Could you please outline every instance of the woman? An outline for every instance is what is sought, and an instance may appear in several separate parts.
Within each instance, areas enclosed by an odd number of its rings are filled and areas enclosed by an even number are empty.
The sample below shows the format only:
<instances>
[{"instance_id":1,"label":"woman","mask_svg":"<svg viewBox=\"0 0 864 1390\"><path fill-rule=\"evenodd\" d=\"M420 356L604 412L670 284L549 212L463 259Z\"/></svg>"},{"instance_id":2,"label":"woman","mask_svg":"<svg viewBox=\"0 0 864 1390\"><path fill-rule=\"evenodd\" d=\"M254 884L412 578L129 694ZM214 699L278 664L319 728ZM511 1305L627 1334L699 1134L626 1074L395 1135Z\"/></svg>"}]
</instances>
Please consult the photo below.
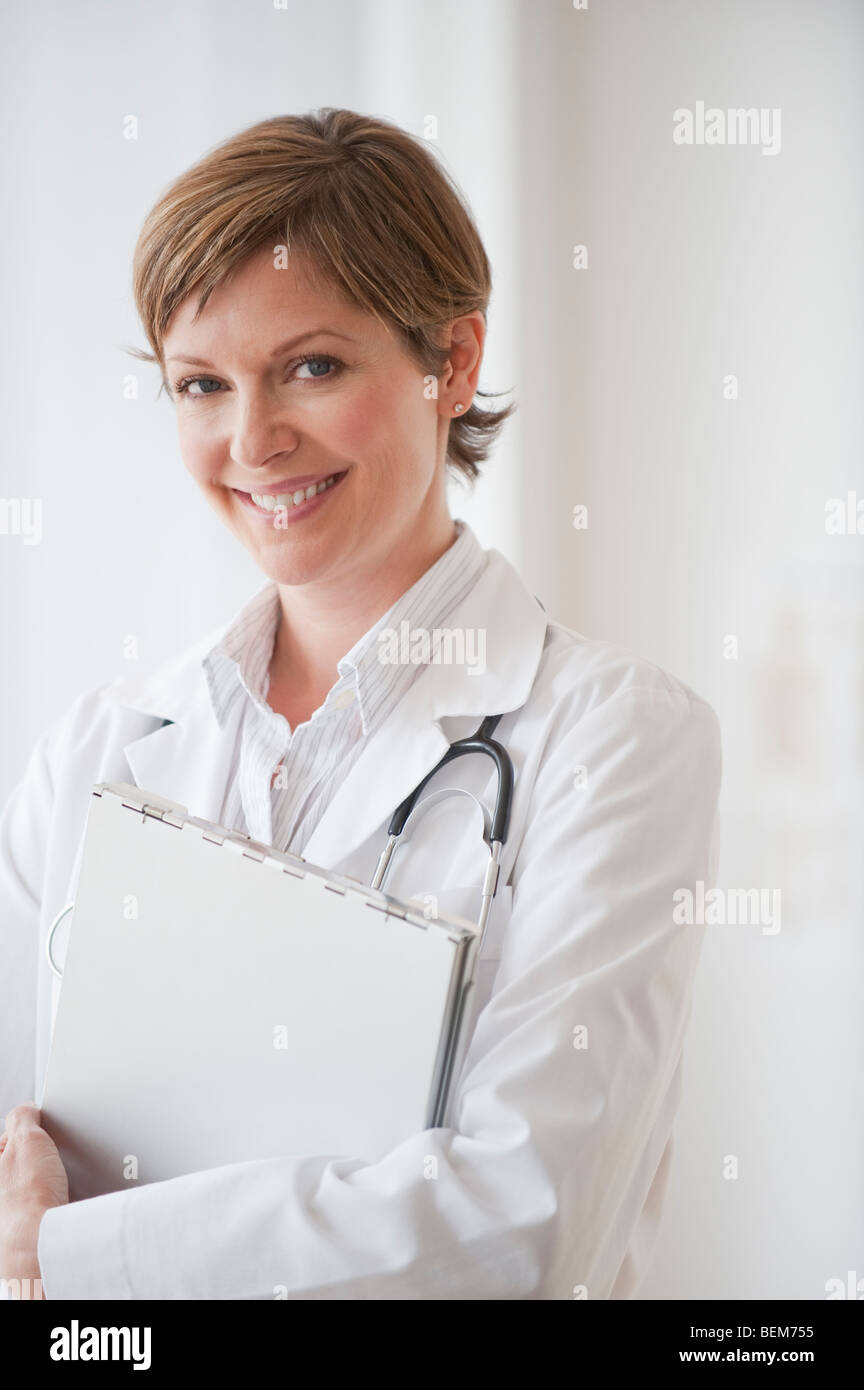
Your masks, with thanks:
<instances>
[{"instance_id":1,"label":"woman","mask_svg":"<svg viewBox=\"0 0 864 1390\"><path fill-rule=\"evenodd\" d=\"M673 893L713 877L720 752L714 711L687 687L640 658L569 631L548 618L507 561L447 511L447 467L473 479L507 413L476 405L491 279L482 243L458 194L425 147L389 124L340 110L264 121L217 148L173 184L148 217L135 254L135 300L176 413L183 460L202 491L268 579L232 622L153 674L86 693L39 741L0 822L0 920L11 996L4 1012L0 1110L10 1110L0 1165L0 1272L8 1279L39 1279L48 1298L549 1299L631 1297L645 1268L667 1181L684 1035L702 929L674 922ZM515 798L498 891L480 959L468 1045L446 1126L417 1135L373 1165L344 1154L309 1155L222 1168L70 1203L62 1164L34 1106L19 1102L41 1090L57 996L44 963L44 933L73 892L89 792L96 781L131 781L223 823L368 883L395 807L458 738L491 713L515 765ZM452 799L395 860L387 891L476 918L485 861L476 825ZM417 661L395 635L440 629L461 638L455 659ZM495 792L490 761L473 755L448 776L490 804Z\"/></svg>"}]
</instances>

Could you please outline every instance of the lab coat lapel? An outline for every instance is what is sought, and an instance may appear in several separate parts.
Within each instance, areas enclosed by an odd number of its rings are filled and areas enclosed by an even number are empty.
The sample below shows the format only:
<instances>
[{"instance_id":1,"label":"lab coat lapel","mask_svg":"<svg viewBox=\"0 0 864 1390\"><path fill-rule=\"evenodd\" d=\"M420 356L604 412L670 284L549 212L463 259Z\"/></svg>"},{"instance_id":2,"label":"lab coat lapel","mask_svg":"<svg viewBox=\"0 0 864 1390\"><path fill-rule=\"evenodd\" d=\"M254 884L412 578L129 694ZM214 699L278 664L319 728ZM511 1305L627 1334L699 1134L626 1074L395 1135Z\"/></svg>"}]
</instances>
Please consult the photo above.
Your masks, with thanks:
<instances>
[{"instance_id":1,"label":"lab coat lapel","mask_svg":"<svg viewBox=\"0 0 864 1390\"><path fill-rule=\"evenodd\" d=\"M170 723L126 745L124 752L138 786L179 802L194 816L219 821L233 753L232 741L221 736L211 709L202 707L199 718Z\"/></svg>"},{"instance_id":2,"label":"lab coat lapel","mask_svg":"<svg viewBox=\"0 0 864 1390\"><path fill-rule=\"evenodd\" d=\"M425 722L418 724L417 718L423 718L413 688L370 739L332 799L302 852L307 861L326 868L335 868L384 823L388 821L397 806L436 764L447 750L449 741L439 724L425 716ZM418 677L417 686L425 677L425 672ZM409 704L416 712L413 718Z\"/></svg>"},{"instance_id":3,"label":"lab coat lapel","mask_svg":"<svg viewBox=\"0 0 864 1390\"><path fill-rule=\"evenodd\" d=\"M162 722L124 746L124 753L137 786L185 805L191 815L210 820L219 820L234 750L232 738L220 730L211 705L201 661L224 630L224 624L167 667L147 675L117 682L106 692L108 699Z\"/></svg>"},{"instance_id":4,"label":"lab coat lapel","mask_svg":"<svg viewBox=\"0 0 864 1390\"><path fill-rule=\"evenodd\" d=\"M487 550L487 564L470 593L445 621L446 628L484 634L485 668L457 664L424 666L401 701L366 743L303 850L304 858L322 867L336 868L388 821L394 810L441 758L453 737L471 732L471 727L446 731L441 720L463 717L478 721L488 714L505 714L522 706L530 693L543 650L547 623L541 607L506 559L496 550ZM115 683L108 696L129 707L169 722L128 743L124 751L138 786L182 803L195 816L218 821L233 757L233 739L218 728L200 662L225 627L204 638L174 663L151 676Z\"/></svg>"},{"instance_id":5,"label":"lab coat lapel","mask_svg":"<svg viewBox=\"0 0 864 1390\"><path fill-rule=\"evenodd\" d=\"M446 620L446 628L484 632L487 669L471 673L466 665L427 665L421 670L406 695L369 740L330 803L302 853L308 861L335 869L387 821L400 803L438 763L454 737L473 732L473 726L454 734L443 729L441 719L465 716L478 723L488 714L505 714L523 705L534 682L545 640L546 620L542 609L505 557L490 549L487 566L469 595Z\"/></svg>"}]
</instances>

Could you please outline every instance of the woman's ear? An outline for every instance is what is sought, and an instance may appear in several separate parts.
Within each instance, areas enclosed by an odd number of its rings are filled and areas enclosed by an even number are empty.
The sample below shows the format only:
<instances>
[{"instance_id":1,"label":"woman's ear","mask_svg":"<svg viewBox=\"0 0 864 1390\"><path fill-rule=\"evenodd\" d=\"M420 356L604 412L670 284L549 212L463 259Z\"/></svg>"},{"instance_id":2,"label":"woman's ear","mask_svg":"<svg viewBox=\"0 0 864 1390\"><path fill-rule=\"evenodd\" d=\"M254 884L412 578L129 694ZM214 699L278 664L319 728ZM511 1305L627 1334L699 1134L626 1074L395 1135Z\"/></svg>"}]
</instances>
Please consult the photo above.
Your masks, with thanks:
<instances>
[{"instance_id":1,"label":"woman's ear","mask_svg":"<svg viewBox=\"0 0 864 1390\"><path fill-rule=\"evenodd\" d=\"M477 389L486 331L486 322L482 311L478 310L453 320L447 327L442 345L448 353L448 359L439 378L439 398L447 407L445 413L453 415L466 413ZM461 404L463 410L455 411L456 404Z\"/></svg>"}]
</instances>

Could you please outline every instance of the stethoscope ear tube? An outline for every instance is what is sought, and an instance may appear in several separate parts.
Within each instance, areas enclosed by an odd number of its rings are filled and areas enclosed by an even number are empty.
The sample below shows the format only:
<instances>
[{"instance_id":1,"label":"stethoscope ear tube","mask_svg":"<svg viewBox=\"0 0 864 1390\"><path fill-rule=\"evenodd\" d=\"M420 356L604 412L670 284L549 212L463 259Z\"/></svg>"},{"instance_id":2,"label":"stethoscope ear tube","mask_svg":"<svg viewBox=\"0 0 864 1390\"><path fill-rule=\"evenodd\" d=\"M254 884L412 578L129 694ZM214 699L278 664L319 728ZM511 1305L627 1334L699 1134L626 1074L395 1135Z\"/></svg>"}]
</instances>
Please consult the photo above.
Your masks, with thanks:
<instances>
[{"instance_id":1,"label":"stethoscope ear tube","mask_svg":"<svg viewBox=\"0 0 864 1390\"><path fill-rule=\"evenodd\" d=\"M476 752L490 756L497 766L498 787L489 838L502 844L506 841L511 811L514 776L512 761L506 749L490 737L501 716L495 715L486 718L474 734L453 743L438 763L396 809L388 827L388 837L397 837L401 835L409 817L428 782L447 764L463 755Z\"/></svg>"},{"instance_id":2,"label":"stethoscope ear tube","mask_svg":"<svg viewBox=\"0 0 864 1390\"><path fill-rule=\"evenodd\" d=\"M53 945L55 933L64 919L74 908L74 901L59 912L53 922L49 931L46 942L46 953L49 966L53 973L58 979L62 979L63 972L54 959L53 950Z\"/></svg>"},{"instance_id":3,"label":"stethoscope ear tube","mask_svg":"<svg viewBox=\"0 0 864 1390\"><path fill-rule=\"evenodd\" d=\"M381 889L393 854L406 824L428 782L448 763L468 753L482 753L491 757L497 766L498 788L489 834L490 859L485 876L481 896L481 909L478 923L480 938L478 949L482 949L489 912L498 885L501 849L508 834L514 781L513 764L507 750L490 736L500 720L501 714L486 717L474 734L453 743L438 763L396 809L389 824L387 842L380 856L371 883L372 888Z\"/></svg>"}]
</instances>

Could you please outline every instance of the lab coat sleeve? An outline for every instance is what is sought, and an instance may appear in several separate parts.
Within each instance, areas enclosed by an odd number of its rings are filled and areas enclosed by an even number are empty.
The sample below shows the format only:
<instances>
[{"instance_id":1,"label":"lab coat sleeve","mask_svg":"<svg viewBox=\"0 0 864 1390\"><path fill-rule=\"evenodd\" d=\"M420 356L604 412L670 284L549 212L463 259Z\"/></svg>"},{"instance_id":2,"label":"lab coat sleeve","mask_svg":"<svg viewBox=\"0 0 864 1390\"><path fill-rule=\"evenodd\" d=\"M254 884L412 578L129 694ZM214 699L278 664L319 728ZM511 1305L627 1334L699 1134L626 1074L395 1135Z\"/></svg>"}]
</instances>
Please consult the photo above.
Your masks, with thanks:
<instances>
[{"instance_id":1,"label":"lab coat sleeve","mask_svg":"<svg viewBox=\"0 0 864 1390\"><path fill-rule=\"evenodd\" d=\"M681 1052L702 928L674 922L674 891L712 878L721 753L716 716L703 701L660 682L620 692L577 717L565 700L550 717L546 747L531 795L527 830L514 863L512 908L492 997L480 1015L461 1073L450 1126L414 1135L373 1165L346 1156L308 1155L237 1164L54 1208L41 1220L39 1254L47 1298L516 1300L572 1298L579 1287L592 1299L608 1298L645 1195L644 1155L664 1148L669 1097Z\"/></svg>"},{"instance_id":2,"label":"lab coat sleeve","mask_svg":"<svg viewBox=\"0 0 864 1390\"><path fill-rule=\"evenodd\" d=\"M35 1054L37 1003L37 973L41 900L53 790L49 751L58 730L53 726L42 733L31 750L24 773L8 795L0 815L0 978L2 982L2 1005L0 1009L0 1119L17 1104L35 1099Z\"/></svg>"}]
</instances>

